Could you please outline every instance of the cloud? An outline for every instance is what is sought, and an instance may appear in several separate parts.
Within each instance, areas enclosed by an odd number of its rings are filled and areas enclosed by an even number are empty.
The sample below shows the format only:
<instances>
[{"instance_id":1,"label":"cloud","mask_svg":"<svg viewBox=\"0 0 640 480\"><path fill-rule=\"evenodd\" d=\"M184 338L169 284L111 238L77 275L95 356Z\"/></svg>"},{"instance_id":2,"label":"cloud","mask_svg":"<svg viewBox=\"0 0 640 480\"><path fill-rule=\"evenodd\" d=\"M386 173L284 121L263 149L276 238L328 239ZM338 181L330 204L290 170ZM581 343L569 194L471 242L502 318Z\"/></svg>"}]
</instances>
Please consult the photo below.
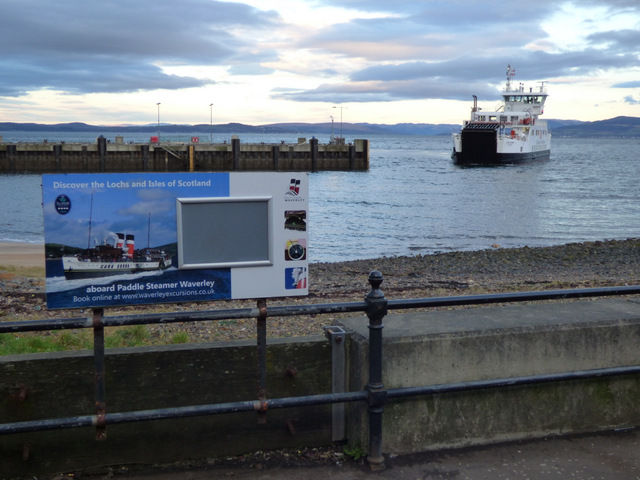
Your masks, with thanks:
<instances>
[{"instance_id":1,"label":"cloud","mask_svg":"<svg viewBox=\"0 0 640 480\"><path fill-rule=\"evenodd\" d=\"M626 30L611 31L601 32L589 35L587 39L591 44L600 45L607 45L609 51L628 52L632 50L638 51L640 48L640 31L636 30L624 29Z\"/></svg>"},{"instance_id":2,"label":"cloud","mask_svg":"<svg viewBox=\"0 0 640 480\"><path fill-rule=\"evenodd\" d=\"M157 89L179 89L197 87L213 83L210 79L200 79L189 76L180 77L166 73L163 67L181 65L230 65L247 62L246 51L253 51L253 62L259 62L255 43L246 40L242 33L244 29L259 30L274 28L281 21L275 12L263 12L243 4L203 0L184 0L179 3L145 0L117 0L107 3L68 0L64 2L48 2L44 0L9 0L3 2L2 25L0 32L0 67L4 73L0 78L0 96L17 96L36 89L63 90L70 93L126 92Z\"/></svg>"},{"instance_id":3,"label":"cloud","mask_svg":"<svg viewBox=\"0 0 640 480\"><path fill-rule=\"evenodd\" d=\"M410 99L443 99L466 100L475 95L487 100L501 98L499 89L506 78L503 74L510 59L503 57L462 57L451 61L433 62L408 62L368 67L351 74L349 82L322 85L310 90L283 92L275 92L274 96L298 101L357 102L403 100ZM582 52L554 54L536 51L521 55L516 70L518 79L524 81L539 81L566 75L588 75L595 70L640 67L640 59L635 55L610 56L605 52L597 50L586 50ZM472 79L468 72L473 72Z\"/></svg>"},{"instance_id":4,"label":"cloud","mask_svg":"<svg viewBox=\"0 0 640 480\"><path fill-rule=\"evenodd\" d=\"M640 88L640 80L636 80L638 81L631 81L627 82L619 83L612 85L613 88Z\"/></svg>"},{"instance_id":5,"label":"cloud","mask_svg":"<svg viewBox=\"0 0 640 480\"><path fill-rule=\"evenodd\" d=\"M189 119L201 115L202 105L216 101L220 112L233 110L234 120L253 122L257 111L271 123L281 116L301 114L315 119L321 106L300 105L308 103L354 102L372 104L384 101L385 116L394 102L417 99L468 100L472 94L488 101L499 97L507 64L515 65L518 82L546 81L583 88L597 88L597 94L580 94L582 100L603 105L610 101L609 88L635 88L640 65L640 3L636 0L537 1L509 9L503 1L431 0L296 0L295 4L281 0L185 0L178 3L165 0L112 0L107 3L79 1L3 0L0 34L0 95L3 99L0 114L13 117L23 105L23 117L51 116L92 114L102 122L109 116L132 122L149 115L143 112L160 95L167 115ZM628 106L619 98L617 106Z\"/></svg>"},{"instance_id":6,"label":"cloud","mask_svg":"<svg viewBox=\"0 0 640 480\"><path fill-rule=\"evenodd\" d=\"M274 97L300 101L333 101L344 100L366 102L374 98L385 101L412 98L464 99L475 93L491 98L497 98L496 85L503 81L502 73L509 62L515 64L519 81L553 80L566 76L591 76L604 71L640 67L640 32L636 30L604 31L587 36L592 48L568 49L562 44L554 44L543 25L551 21L558 8L558 2L544 1L521 5L516 9L505 8L503 2L474 2L462 1L440 2L406 1L395 2L360 0L334 1L326 0L322 3L363 11L395 13L390 15L334 24L304 39L300 44L304 48L326 51L338 56L364 59L361 68L356 63L348 75L348 81L321 85L312 89L286 92L274 90ZM606 7L608 14L638 13L640 7L633 1L604 2L593 0L583 3L589 7ZM563 4L569 13L573 7L569 4Z\"/></svg>"}]
</instances>

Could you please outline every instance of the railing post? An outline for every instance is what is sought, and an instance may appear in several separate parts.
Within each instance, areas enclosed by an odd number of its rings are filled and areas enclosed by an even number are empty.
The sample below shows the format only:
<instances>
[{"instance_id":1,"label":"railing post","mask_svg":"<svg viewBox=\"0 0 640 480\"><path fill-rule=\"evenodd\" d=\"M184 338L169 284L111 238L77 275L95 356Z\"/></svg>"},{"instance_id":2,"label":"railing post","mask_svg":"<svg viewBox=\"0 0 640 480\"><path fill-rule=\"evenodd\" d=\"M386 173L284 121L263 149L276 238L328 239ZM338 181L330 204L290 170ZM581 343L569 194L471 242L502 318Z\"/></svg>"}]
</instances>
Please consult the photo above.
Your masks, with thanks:
<instances>
[{"instance_id":1,"label":"railing post","mask_svg":"<svg viewBox=\"0 0 640 480\"><path fill-rule=\"evenodd\" d=\"M266 401L266 351L267 347L266 343L267 334L266 329L267 307L266 299L257 299L257 305L259 314L256 320L257 334L258 371L258 387L257 392L258 402L257 406L258 420L259 424L266 424L266 410L267 406Z\"/></svg>"},{"instance_id":2,"label":"railing post","mask_svg":"<svg viewBox=\"0 0 640 480\"><path fill-rule=\"evenodd\" d=\"M92 322L94 334L94 366L95 388L96 424L96 440L106 440L106 415L105 384L105 356L104 333L104 328L102 320L104 312L103 308L94 308Z\"/></svg>"},{"instance_id":3,"label":"railing post","mask_svg":"<svg viewBox=\"0 0 640 480\"><path fill-rule=\"evenodd\" d=\"M372 470L381 470L385 468L382 452L382 418L387 396L387 392L382 381L382 331L383 327L382 320L387 313L387 301L380 287L383 277L380 271L371 271L368 279L372 289L365 298L367 315L369 319L369 382L366 387L368 393L369 413L369 454L367 460Z\"/></svg>"}]
</instances>

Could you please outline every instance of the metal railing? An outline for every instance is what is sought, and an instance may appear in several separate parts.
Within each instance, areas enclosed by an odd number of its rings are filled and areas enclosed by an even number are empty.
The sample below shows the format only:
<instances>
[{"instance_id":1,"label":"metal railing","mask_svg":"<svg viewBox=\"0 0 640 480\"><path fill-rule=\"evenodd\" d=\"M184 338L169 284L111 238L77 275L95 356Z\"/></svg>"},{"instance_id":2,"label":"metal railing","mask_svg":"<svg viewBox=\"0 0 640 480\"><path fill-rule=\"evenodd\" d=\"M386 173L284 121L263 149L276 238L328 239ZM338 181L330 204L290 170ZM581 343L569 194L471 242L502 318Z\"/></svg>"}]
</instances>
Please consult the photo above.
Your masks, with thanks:
<instances>
[{"instance_id":1,"label":"metal railing","mask_svg":"<svg viewBox=\"0 0 640 480\"><path fill-rule=\"evenodd\" d=\"M372 471L385 467L382 452L382 424L384 407L388 400L406 397L578 379L640 373L640 366L611 368L554 374L403 388L385 389L382 376L383 355L382 346L383 319L389 310L439 307L614 296L640 294L640 286L628 286L480 295L394 300L387 300L380 288L384 278L380 272L372 271L368 279L371 289L362 302L267 307L266 299L258 300L256 308L185 312L124 315L105 317L102 309L94 309L92 318L71 318L8 322L0 322L0 333L30 332L69 329L92 328L94 332L94 354L96 414L54 419L48 419L0 424L0 435L95 426L97 439L102 439L107 425L176 418L254 411L263 419L268 410L295 407L354 402L367 402L369 413L369 442L368 461ZM114 413L106 413L104 376L105 368L104 345L104 327L236 319L257 318L257 333L259 376L258 400ZM369 381L362 391L266 399L266 318L271 317L345 313L365 312L369 320Z\"/></svg>"}]
</instances>

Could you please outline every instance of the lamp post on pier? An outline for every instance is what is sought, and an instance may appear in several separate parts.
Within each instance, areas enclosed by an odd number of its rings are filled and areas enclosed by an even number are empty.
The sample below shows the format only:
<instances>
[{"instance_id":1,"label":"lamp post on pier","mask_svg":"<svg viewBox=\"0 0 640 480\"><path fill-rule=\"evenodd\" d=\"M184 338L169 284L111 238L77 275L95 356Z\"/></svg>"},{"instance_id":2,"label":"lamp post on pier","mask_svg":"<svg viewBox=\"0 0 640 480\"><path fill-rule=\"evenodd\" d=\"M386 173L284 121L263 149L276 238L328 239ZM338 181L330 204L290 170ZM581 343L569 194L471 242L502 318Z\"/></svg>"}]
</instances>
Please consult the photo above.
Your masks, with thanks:
<instances>
[{"instance_id":1,"label":"lamp post on pier","mask_svg":"<svg viewBox=\"0 0 640 480\"><path fill-rule=\"evenodd\" d=\"M159 101L157 104L157 129L158 143L160 140L160 107L161 103Z\"/></svg>"},{"instance_id":2,"label":"lamp post on pier","mask_svg":"<svg viewBox=\"0 0 640 480\"><path fill-rule=\"evenodd\" d=\"M210 106L210 144L212 144L213 131L212 124L212 111L213 103L212 103L208 106Z\"/></svg>"},{"instance_id":3,"label":"lamp post on pier","mask_svg":"<svg viewBox=\"0 0 640 480\"><path fill-rule=\"evenodd\" d=\"M338 106L333 106L333 108L339 108L340 110L340 137L342 140L340 141L343 141L344 137L343 136L343 108L347 108L348 107Z\"/></svg>"},{"instance_id":4,"label":"lamp post on pier","mask_svg":"<svg viewBox=\"0 0 640 480\"><path fill-rule=\"evenodd\" d=\"M334 142L334 118L331 114L330 118L331 120L331 131L330 144L333 144Z\"/></svg>"}]
</instances>

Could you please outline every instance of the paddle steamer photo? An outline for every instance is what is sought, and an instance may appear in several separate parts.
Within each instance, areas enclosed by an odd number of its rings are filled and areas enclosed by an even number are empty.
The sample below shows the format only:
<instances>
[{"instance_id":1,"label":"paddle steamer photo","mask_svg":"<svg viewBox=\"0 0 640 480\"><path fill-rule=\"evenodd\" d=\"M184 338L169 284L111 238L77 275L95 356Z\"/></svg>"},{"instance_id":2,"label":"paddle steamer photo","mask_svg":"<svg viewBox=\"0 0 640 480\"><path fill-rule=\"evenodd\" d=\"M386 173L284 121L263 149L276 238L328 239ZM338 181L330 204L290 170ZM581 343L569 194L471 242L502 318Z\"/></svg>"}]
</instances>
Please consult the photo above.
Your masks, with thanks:
<instances>
[{"instance_id":1,"label":"paddle steamer photo","mask_svg":"<svg viewBox=\"0 0 640 480\"><path fill-rule=\"evenodd\" d=\"M163 270L171 266L171 257L164 250L149 248L135 250L134 235L130 234L116 233L104 239L100 244L76 254L63 256L62 260L65 278L71 279L99 277L135 273L149 271Z\"/></svg>"}]
</instances>

